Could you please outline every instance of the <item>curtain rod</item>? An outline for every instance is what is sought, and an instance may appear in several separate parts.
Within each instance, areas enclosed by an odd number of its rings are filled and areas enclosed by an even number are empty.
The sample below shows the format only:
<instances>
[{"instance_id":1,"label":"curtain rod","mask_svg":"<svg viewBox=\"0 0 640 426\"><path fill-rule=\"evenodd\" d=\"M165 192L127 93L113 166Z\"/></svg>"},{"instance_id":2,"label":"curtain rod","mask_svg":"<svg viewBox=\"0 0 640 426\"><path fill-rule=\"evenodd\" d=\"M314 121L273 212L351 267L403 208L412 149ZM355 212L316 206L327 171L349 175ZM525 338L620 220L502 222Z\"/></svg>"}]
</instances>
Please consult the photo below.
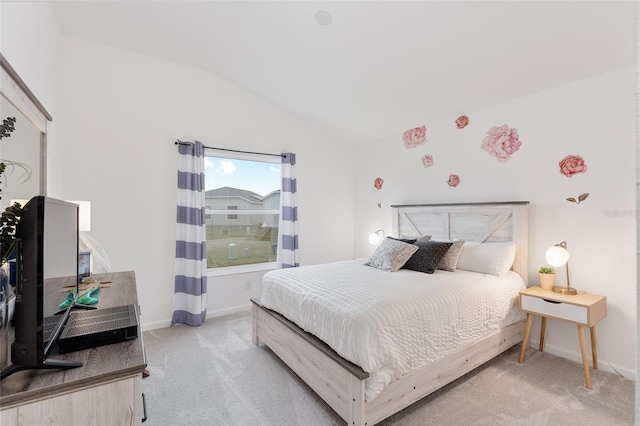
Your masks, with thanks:
<instances>
[{"instance_id":1,"label":"curtain rod","mask_svg":"<svg viewBox=\"0 0 640 426\"><path fill-rule=\"evenodd\" d=\"M205 146L206 149L210 149L229 152L241 153L250 154L264 155L271 156L280 157L282 158L287 156L280 154L267 153L248 151L236 150L230 149L213 147ZM184 145L188 146L193 144L193 142L185 142L180 140L176 140L175 143L177 145Z\"/></svg>"}]
</instances>

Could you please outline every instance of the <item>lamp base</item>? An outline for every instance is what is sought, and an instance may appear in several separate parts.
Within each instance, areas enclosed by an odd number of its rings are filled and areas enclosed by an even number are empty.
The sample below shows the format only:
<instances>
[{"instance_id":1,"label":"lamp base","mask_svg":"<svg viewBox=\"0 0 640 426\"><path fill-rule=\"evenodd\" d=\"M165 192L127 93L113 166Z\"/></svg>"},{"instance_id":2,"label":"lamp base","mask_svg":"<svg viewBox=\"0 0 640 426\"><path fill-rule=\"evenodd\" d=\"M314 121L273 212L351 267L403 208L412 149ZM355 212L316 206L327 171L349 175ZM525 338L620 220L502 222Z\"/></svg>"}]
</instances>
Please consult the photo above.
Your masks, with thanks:
<instances>
[{"instance_id":1,"label":"lamp base","mask_svg":"<svg viewBox=\"0 0 640 426\"><path fill-rule=\"evenodd\" d=\"M571 295L575 295L577 294L577 290L568 286L554 286L552 290L552 291L560 294Z\"/></svg>"}]
</instances>

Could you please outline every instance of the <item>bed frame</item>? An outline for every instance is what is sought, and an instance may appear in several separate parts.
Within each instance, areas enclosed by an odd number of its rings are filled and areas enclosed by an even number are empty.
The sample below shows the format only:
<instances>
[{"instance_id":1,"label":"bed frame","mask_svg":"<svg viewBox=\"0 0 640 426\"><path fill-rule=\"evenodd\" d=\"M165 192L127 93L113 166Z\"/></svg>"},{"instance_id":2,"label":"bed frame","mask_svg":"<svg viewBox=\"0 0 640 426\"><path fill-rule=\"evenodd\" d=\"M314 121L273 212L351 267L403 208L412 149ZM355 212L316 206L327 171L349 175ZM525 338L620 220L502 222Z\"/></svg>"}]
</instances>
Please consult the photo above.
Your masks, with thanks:
<instances>
[{"instance_id":1,"label":"bed frame","mask_svg":"<svg viewBox=\"0 0 640 426\"><path fill-rule=\"evenodd\" d=\"M257 345L262 341L350 425L369 426L381 421L467 373L523 340L525 325L524 320L502 329L469 346L440 359L387 385L379 396L369 403L365 401L365 381L368 376L361 368L342 358L327 345L314 336L307 333L281 315L262 306L259 301L252 299L253 313L252 341ZM481 242L515 241L516 247L516 257L512 268L527 282L528 232L528 202L493 202L487 203L409 205L392 206L394 221L393 225L394 235L405 236L417 236L430 235L435 239L456 239Z\"/></svg>"}]
</instances>

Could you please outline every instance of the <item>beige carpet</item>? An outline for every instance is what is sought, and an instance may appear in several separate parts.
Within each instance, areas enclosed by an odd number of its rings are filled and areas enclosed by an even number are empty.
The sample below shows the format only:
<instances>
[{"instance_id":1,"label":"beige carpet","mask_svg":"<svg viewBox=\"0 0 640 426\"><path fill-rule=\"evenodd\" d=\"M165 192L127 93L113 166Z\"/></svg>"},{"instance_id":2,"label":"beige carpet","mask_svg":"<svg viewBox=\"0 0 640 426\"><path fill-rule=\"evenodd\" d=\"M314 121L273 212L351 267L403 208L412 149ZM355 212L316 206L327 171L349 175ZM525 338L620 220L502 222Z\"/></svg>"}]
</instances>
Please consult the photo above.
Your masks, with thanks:
<instances>
[{"instance_id":1,"label":"beige carpet","mask_svg":"<svg viewBox=\"0 0 640 426\"><path fill-rule=\"evenodd\" d=\"M143 390L146 396L148 416L145 426L164 425L343 425L343 421L265 346L256 347L251 342L251 317L249 312L207 321L202 327L178 326L143 333L150 377L143 379ZM519 345L486 364L381 423L387 425L632 425L634 418L634 383L615 374L601 371L592 371L593 390L585 389L582 365L530 349L523 364L517 364Z\"/></svg>"}]
</instances>

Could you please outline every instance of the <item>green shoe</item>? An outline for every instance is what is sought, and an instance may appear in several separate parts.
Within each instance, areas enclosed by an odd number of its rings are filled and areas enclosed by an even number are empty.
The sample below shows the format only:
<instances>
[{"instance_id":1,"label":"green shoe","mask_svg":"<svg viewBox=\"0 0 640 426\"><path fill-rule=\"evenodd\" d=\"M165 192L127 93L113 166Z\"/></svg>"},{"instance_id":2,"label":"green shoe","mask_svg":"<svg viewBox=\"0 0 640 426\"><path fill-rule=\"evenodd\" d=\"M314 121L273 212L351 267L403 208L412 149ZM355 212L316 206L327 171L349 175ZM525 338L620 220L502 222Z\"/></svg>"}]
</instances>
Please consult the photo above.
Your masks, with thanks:
<instances>
[{"instance_id":1,"label":"green shoe","mask_svg":"<svg viewBox=\"0 0 640 426\"><path fill-rule=\"evenodd\" d=\"M59 306L60 309L65 309L70 306L71 302L72 304L75 298L76 298L76 294L75 290L72 290L68 293L67 297Z\"/></svg>"},{"instance_id":2,"label":"green shoe","mask_svg":"<svg viewBox=\"0 0 640 426\"><path fill-rule=\"evenodd\" d=\"M98 303L98 298L100 291L100 286L88 289L85 293L80 294L76 300L76 304L77 303L84 305L92 305Z\"/></svg>"}]
</instances>

